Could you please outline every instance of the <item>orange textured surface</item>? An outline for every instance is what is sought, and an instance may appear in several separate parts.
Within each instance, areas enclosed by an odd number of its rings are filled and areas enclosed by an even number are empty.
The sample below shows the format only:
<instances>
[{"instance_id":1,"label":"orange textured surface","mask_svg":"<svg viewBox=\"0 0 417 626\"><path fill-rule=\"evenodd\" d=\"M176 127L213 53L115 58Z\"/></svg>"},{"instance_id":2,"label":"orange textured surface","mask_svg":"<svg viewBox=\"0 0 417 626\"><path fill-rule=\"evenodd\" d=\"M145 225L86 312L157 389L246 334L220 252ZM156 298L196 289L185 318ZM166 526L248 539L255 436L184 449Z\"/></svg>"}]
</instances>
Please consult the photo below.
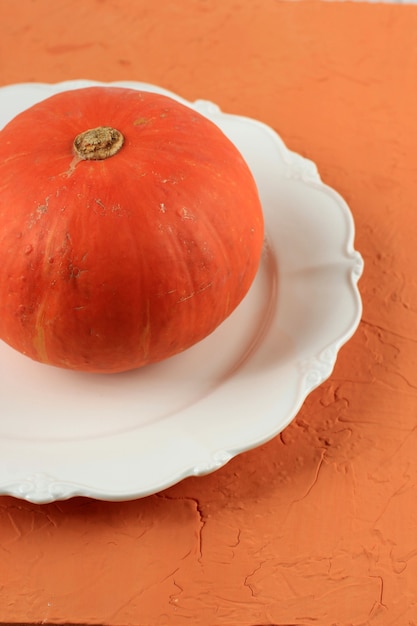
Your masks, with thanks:
<instances>
[{"instance_id":1,"label":"orange textured surface","mask_svg":"<svg viewBox=\"0 0 417 626\"><path fill-rule=\"evenodd\" d=\"M194 0L151 3L140 0L18 0L0 0L0 84L31 81L53 82L73 78L108 80L132 79L158 84L191 99L211 99L227 111L260 119L277 130L289 147L316 162L324 180L346 197L357 224L356 246L367 264L360 284L364 305L363 320L353 339L342 349L333 376L307 399L296 420L278 438L237 458L213 475L187 480L155 496L126 503L105 503L80 498L39 507L7 497L0 498L0 623L58 623L155 626L192 624L196 626L262 625L297 626L416 626L417 622L417 259L414 235L417 225L416 199L417 87L417 7L405 6L255 0L251 2Z\"/></svg>"}]
</instances>

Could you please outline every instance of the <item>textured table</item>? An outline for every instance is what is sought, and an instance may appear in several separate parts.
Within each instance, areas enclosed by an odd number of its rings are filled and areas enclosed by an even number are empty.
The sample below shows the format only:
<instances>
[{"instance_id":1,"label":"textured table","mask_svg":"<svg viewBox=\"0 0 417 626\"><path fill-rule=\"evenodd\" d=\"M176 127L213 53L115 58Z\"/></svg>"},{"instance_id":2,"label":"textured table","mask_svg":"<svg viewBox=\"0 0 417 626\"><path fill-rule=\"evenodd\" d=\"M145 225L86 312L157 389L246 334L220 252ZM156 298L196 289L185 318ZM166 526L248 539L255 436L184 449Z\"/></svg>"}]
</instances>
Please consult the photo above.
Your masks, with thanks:
<instances>
[{"instance_id":1,"label":"textured table","mask_svg":"<svg viewBox=\"0 0 417 626\"><path fill-rule=\"evenodd\" d=\"M51 82L80 77L107 81L129 79L159 84L191 100L202 97L218 103L224 111L258 118L277 130L290 148L315 161L324 180L346 197L357 226L356 246L365 259L365 272L360 284L364 306L363 319L353 339L342 350L332 377L309 396L295 421L276 439L237 458L213 475L187 480L155 496L127 503L105 503L81 498L40 506L6 497L0 497L0 623L58 623L122 625L270 626L417 626L417 260L415 243L417 160L417 7L405 6L305 2L179 0L152 4L143 0L38 0L0 1L0 84L29 81Z\"/></svg>"}]
</instances>

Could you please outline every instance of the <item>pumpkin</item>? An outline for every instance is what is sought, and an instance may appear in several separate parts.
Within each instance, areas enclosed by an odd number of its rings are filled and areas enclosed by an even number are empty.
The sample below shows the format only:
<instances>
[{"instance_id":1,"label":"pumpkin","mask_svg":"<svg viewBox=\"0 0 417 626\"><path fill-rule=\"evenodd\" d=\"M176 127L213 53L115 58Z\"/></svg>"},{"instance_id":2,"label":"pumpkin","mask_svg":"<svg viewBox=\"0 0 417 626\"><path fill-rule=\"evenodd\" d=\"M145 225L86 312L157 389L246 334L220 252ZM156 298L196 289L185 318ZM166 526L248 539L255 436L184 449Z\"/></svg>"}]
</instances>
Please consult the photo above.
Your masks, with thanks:
<instances>
[{"instance_id":1,"label":"pumpkin","mask_svg":"<svg viewBox=\"0 0 417 626\"><path fill-rule=\"evenodd\" d=\"M247 293L256 275L263 245L263 215L258 193L252 174L237 148L215 124L191 108L165 95L126 88L99 86L77 89L53 95L16 116L0 133L0 339L35 361L75 370L106 373L126 371L165 359L192 346L213 332L234 310Z\"/></svg>"}]
</instances>

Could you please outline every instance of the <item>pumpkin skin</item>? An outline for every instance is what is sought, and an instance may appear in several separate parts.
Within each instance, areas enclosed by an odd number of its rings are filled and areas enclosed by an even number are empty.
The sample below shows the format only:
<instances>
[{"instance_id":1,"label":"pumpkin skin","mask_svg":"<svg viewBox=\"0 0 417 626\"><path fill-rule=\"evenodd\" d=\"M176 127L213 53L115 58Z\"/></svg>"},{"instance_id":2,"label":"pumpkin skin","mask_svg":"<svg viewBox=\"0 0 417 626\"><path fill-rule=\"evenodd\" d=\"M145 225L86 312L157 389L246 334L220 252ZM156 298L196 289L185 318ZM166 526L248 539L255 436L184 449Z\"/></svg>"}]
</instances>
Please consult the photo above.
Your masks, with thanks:
<instances>
[{"instance_id":1,"label":"pumpkin skin","mask_svg":"<svg viewBox=\"0 0 417 626\"><path fill-rule=\"evenodd\" d=\"M112 373L135 369L167 358L192 346L215 330L234 310L249 290L259 265L263 243L263 215L254 177L237 149L213 123L191 109L163 95L116 87L89 87L57 94L17 115L0 133L0 338L20 352L37 361L64 368L89 372ZM100 160L83 160L74 154L73 139L84 131L104 126L115 128L123 134L125 142L117 154Z\"/></svg>"}]
</instances>

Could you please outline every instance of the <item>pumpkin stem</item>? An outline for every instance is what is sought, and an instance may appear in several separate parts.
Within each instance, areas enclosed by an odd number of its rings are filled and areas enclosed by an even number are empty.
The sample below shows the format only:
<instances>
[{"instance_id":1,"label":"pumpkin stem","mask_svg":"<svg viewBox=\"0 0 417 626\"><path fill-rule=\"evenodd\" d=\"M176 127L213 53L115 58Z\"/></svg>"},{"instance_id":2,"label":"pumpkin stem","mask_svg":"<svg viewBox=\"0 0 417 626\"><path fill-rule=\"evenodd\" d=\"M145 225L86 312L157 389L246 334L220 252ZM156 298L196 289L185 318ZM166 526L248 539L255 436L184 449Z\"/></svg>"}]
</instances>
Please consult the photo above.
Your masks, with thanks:
<instances>
[{"instance_id":1,"label":"pumpkin stem","mask_svg":"<svg viewBox=\"0 0 417 626\"><path fill-rule=\"evenodd\" d=\"M75 154L80 158L84 160L103 160L116 154L122 148L124 141L124 137L119 131L111 127L104 126L87 130L77 135L73 143Z\"/></svg>"}]
</instances>

